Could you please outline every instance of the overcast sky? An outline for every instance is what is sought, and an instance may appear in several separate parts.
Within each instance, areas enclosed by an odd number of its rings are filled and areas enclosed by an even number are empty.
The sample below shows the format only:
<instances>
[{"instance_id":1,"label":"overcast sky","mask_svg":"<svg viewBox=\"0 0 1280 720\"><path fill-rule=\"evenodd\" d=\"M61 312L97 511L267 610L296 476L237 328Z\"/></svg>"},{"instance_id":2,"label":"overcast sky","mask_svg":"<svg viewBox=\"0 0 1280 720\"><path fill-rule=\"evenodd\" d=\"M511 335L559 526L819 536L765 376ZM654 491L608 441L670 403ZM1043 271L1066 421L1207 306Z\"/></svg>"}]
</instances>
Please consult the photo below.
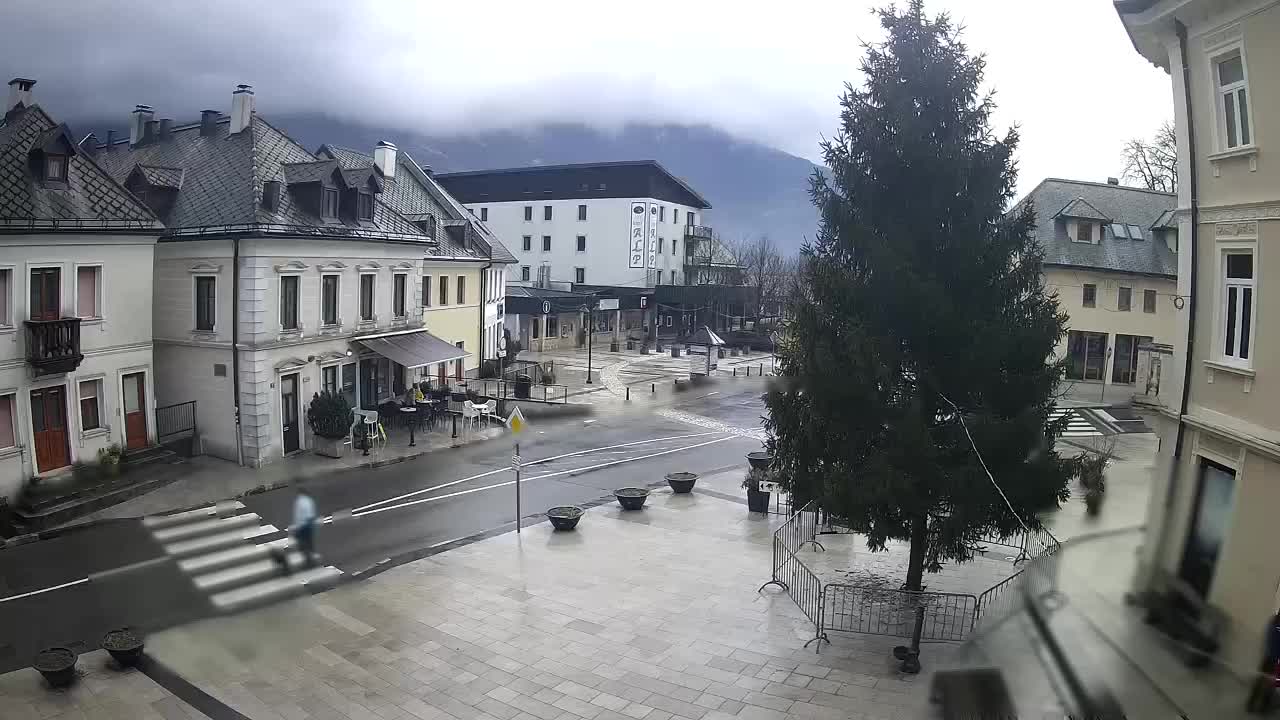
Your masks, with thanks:
<instances>
[{"instance_id":1,"label":"overcast sky","mask_svg":"<svg viewBox=\"0 0 1280 720\"><path fill-rule=\"evenodd\" d=\"M262 114L315 110L376 125L435 133L526 126L548 121L579 121L610 128L629 121L706 123L820 162L816 141L834 128L843 81L857 82L858 38L875 39L880 31L869 11L882 0L795 0L758 6L718 0L647 0L643 3L372 0L140 0L132 3L89 0L6 0L0 35L0 72L38 79L37 99L62 116L119 116L121 128L134 103L153 104L159 117L194 118L203 107L228 111L235 83L253 84ZM1047 175L1096 180L1121 173L1120 148L1130 136L1149 136L1172 112L1169 77L1135 53L1109 0L931 0L929 11L947 10L965 25L970 50L988 55L987 83L998 92L997 130L1017 122L1024 133L1020 154L1022 192Z\"/></svg>"}]
</instances>

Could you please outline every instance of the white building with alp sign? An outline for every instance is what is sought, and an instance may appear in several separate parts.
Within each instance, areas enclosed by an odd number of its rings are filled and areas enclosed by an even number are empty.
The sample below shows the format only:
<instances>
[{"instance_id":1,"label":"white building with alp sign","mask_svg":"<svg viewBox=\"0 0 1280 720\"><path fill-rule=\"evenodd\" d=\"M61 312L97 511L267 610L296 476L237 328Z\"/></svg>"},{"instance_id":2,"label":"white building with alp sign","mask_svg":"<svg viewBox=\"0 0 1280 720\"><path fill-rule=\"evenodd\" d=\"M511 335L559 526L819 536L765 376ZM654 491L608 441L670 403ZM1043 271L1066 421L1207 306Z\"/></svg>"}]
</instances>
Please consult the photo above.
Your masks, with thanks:
<instances>
[{"instance_id":1,"label":"white building with alp sign","mask_svg":"<svg viewBox=\"0 0 1280 720\"><path fill-rule=\"evenodd\" d=\"M507 268L507 281L549 282L636 288L685 283L685 265L699 243L710 243L712 234L702 215L711 206L699 193L654 161L628 161L461 172L434 175L439 183L508 245L518 262Z\"/></svg>"}]
</instances>

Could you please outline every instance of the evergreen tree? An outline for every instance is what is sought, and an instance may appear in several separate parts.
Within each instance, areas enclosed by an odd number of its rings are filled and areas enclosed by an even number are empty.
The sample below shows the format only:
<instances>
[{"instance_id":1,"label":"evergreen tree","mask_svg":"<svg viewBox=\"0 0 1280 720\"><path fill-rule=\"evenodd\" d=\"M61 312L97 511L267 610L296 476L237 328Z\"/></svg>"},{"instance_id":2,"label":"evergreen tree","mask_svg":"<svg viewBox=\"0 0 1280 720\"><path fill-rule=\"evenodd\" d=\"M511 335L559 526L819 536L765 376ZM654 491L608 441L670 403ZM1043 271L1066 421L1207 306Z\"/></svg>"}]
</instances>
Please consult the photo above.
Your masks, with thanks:
<instances>
[{"instance_id":1,"label":"evergreen tree","mask_svg":"<svg viewBox=\"0 0 1280 720\"><path fill-rule=\"evenodd\" d=\"M793 320L779 350L780 372L787 379L765 397L776 468L799 502L812 498L868 536L873 550L883 550L888 540L910 541L910 561L904 588L921 590L924 570L936 571L943 560L969 560L973 543L985 532L1015 533L1021 525L987 475L966 434L964 425L1018 517L1034 527L1034 513L1064 502L1075 462L1058 457L1052 445L1058 429L1047 421L1064 368L1050 358L1067 318L1043 286L1042 251L1032 236L1034 209L1028 204L1006 217L1015 185L1016 129L997 139L989 127L993 97L979 94L985 60L969 54L948 16L926 17L922 0L911 0L906 8L877 11L887 39L864 47L864 87L845 86L839 132L821 146L830 175L815 174L810 192L822 218L816 240L804 248L799 286L790 295Z\"/></svg>"}]
</instances>

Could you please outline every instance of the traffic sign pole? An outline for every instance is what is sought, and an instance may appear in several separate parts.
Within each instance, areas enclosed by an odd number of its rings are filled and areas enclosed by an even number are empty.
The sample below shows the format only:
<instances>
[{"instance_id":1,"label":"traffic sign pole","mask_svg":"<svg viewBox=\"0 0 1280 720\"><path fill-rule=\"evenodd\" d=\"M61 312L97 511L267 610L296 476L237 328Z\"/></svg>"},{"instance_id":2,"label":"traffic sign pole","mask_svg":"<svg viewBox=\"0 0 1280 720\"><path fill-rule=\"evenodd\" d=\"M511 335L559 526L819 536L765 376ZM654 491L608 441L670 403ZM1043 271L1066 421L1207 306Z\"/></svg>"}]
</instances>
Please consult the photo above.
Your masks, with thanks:
<instances>
[{"instance_id":1,"label":"traffic sign pole","mask_svg":"<svg viewBox=\"0 0 1280 720\"><path fill-rule=\"evenodd\" d=\"M522 528L521 515L520 460L521 462L518 439L514 443L514 450L512 458L512 465L515 472L516 517L517 533L519 534ZM506 422L508 427L516 438L523 430L526 423L518 404L512 411Z\"/></svg>"},{"instance_id":2,"label":"traffic sign pole","mask_svg":"<svg viewBox=\"0 0 1280 720\"><path fill-rule=\"evenodd\" d=\"M521 500L520 477L520 464L519 443L516 441L513 462L515 473L516 514L517 533L521 533Z\"/></svg>"}]
</instances>

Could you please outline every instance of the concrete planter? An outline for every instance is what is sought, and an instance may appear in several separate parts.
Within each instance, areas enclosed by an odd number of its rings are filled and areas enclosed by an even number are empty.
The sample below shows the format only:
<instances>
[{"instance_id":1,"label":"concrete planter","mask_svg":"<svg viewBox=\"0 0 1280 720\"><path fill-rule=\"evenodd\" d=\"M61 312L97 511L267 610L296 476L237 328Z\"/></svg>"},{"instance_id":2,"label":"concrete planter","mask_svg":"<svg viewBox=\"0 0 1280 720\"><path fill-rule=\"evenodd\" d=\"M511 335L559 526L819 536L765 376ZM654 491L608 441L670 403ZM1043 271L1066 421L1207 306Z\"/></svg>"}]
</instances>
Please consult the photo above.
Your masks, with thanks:
<instances>
[{"instance_id":1,"label":"concrete planter","mask_svg":"<svg viewBox=\"0 0 1280 720\"><path fill-rule=\"evenodd\" d=\"M106 632L101 643L102 647L107 650L113 659L122 667L131 667L136 665L141 658L144 647L144 642L141 637L127 627Z\"/></svg>"},{"instance_id":2,"label":"concrete planter","mask_svg":"<svg viewBox=\"0 0 1280 720\"><path fill-rule=\"evenodd\" d=\"M77 656L75 652L65 647L52 647L44 650L37 654L32 666L41 673L50 687L61 688L69 686L76 679L76 670Z\"/></svg>"},{"instance_id":3,"label":"concrete planter","mask_svg":"<svg viewBox=\"0 0 1280 720\"><path fill-rule=\"evenodd\" d=\"M691 492L699 476L697 474L689 472L676 472L665 475L665 478L675 494L686 494Z\"/></svg>"},{"instance_id":4,"label":"concrete planter","mask_svg":"<svg viewBox=\"0 0 1280 720\"><path fill-rule=\"evenodd\" d=\"M339 458L343 457L345 449L345 437L341 438L324 438L313 434L313 449L316 454L333 458Z\"/></svg>"},{"instance_id":5,"label":"concrete planter","mask_svg":"<svg viewBox=\"0 0 1280 720\"><path fill-rule=\"evenodd\" d=\"M649 494L648 490L644 488L630 487L625 487L615 491L614 495L623 510L640 510L645 503Z\"/></svg>"},{"instance_id":6,"label":"concrete planter","mask_svg":"<svg viewBox=\"0 0 1280 720\"><path fill-rule=\"evenodd\" d=\"M554 529L558 531L570 531L575 529L584 512L582 508L575 506L557 506L549 509L546 513Z\"/></svg>"}]
</instances>

